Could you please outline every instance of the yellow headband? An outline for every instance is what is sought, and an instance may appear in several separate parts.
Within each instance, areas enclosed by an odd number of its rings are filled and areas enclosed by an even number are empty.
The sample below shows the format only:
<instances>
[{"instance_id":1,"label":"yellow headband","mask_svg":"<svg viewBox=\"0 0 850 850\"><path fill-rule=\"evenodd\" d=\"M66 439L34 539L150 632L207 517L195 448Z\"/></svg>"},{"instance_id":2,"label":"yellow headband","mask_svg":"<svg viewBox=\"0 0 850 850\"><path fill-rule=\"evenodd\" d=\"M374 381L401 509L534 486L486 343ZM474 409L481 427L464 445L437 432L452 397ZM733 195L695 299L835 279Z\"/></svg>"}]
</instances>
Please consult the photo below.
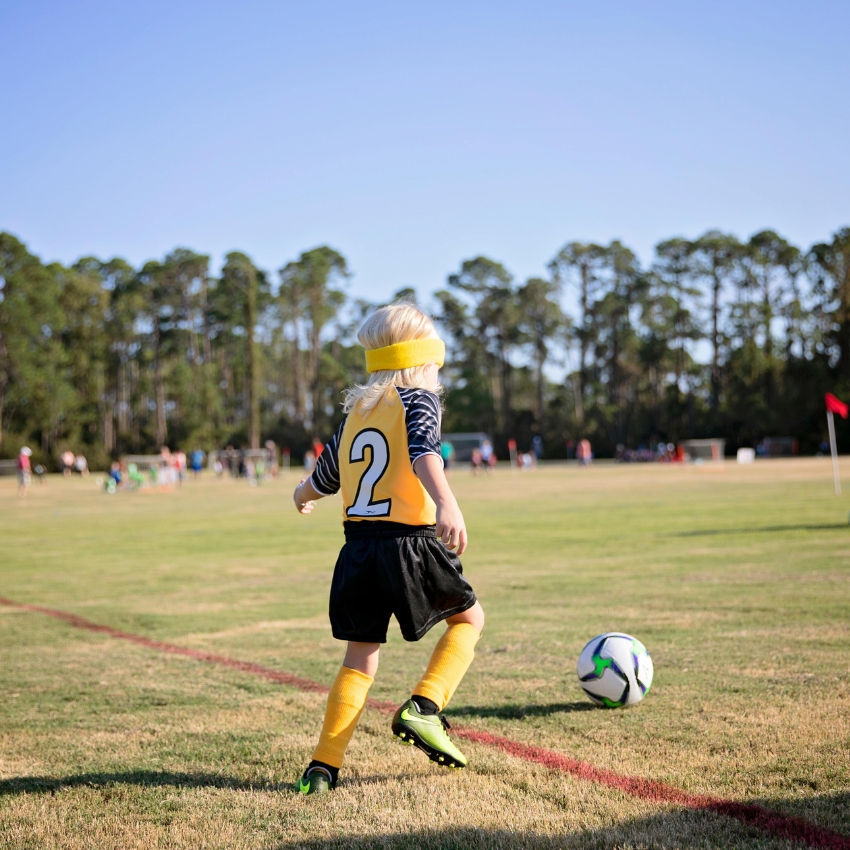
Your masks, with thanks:
<instances>
[{"instance_id":1,"label":"yellow headband","mask_svg":"<svg viewBox=\"0 0 850 850\"><path fill-rule=\"evenodd\" d=\"M376 349L366 350L366 364L367 370L370 374L377 371L395 371L424 365L432 361L442 368L445 358L445 344L441 339L428 338L399 343Z\"/></svg>"}]
</instances>

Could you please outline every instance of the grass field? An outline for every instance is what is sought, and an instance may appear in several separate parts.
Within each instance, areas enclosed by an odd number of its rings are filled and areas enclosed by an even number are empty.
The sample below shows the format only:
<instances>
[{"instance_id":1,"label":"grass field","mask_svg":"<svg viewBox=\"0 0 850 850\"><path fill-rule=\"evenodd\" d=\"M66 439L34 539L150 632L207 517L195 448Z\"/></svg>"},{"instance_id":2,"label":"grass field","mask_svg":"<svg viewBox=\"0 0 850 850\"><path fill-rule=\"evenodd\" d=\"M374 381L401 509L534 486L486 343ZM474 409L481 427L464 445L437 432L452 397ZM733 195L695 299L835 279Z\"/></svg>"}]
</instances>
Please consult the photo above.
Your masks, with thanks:
<instances>
[{"instance_id":1,"label":"grass field","mask_svg":"<svg viewBox=\"0 0 850 850\"><path fill-rule=\"evenodd\" d=\"M724 467L545 467L530 474L474 478L461 471L452 480L467 519L472 543L463 563L489 617L474 663L447 714L460 724L552 750L624 774L646 777L695 793L754 802L850 837L850 498L833 496L829 460L812 459ZM641 799L507 756L494 748L462 742L471 764L467 772L443 772L391 737L386 715L368 709L352 742L339 790L323 797L301 797L288 790L307 762L321 724L324 696L85 631L40 614L0 605L0 848L318 848L799 847L717 814ZM325 500L309 518L297 515L289 499L295 476L254 489L230 480L190 482L180 492L104 494L89 480L51 478L18 502L14 479L0 479L0 596L70 612L132 633L254 662L329 685L343 649L332 639L325 614L330 575L342 539L338 500ZM612 711L592 707L577 685L574 660L587 639L608 629L630 632L647 644L656 666L654 687L641 706ZM441 627L417 644L406 644L393 626L371 697L400 703L416 682ZM850 488L850 462L842 468Z\"/></svg>"}]
</instances>

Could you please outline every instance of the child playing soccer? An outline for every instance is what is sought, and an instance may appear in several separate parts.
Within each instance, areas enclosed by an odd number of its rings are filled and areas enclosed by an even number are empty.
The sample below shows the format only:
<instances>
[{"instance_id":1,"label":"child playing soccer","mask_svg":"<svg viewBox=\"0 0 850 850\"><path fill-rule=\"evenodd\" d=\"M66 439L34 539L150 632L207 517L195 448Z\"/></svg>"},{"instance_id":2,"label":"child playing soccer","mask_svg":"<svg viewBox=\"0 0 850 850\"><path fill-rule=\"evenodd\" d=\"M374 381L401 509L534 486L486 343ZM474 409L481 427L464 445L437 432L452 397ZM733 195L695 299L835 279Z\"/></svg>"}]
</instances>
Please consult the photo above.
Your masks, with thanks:
<instances>
[{"instance_id":1,"label":"child playing soccer","mask_svg":"<svg viewBox=\"0 0 850 850\"><path fill-rule=\"evenodd\" d=\"M380 644L385 643L390 617L395 616L407 641L418 641L432 627L445 619L448 628L437 643L423 677L394 715L391 732L404 741L415 745L440 765L463 769L468 761L447 735L448 723L441 715L471 663L484 622L483 611L463 573L459 557L467 546L466 524L443 471L439 434L441 414L438 372L444 361L445 348L429 318L411 304L395 304L377 310L364 323L357 337L365 349L369 382L347 390L344 403L345 419L318 459L314 472L295 489L294 500L299 513L311 513L315 500L341 491L345 538L333 575L330 598L330 618L334 637L348 642L343 664L329 693L322 731L311 762L296 786L301 793L310 794L334 789L349 741L361 715L378 666Z\"/></svg>"}]
</instances>

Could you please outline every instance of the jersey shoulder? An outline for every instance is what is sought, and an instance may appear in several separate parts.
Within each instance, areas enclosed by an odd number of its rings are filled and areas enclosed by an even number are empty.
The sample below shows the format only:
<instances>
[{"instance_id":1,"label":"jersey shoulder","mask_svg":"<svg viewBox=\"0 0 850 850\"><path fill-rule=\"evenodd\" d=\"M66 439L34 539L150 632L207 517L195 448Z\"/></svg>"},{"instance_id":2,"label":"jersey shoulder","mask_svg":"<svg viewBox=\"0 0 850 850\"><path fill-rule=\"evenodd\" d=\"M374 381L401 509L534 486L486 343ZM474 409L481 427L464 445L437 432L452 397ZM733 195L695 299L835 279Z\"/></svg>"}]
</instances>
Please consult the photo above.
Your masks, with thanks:
<instances>
[{"instance_id":1,"label":"jersey shoulder","mask_svg":"<svg viewBox=\"0 0 850 850\"><path fill-rule=\"evenodd\" d=\"M422 418L435 420L435 424L439 425L443 410L440 396L435 392L421 388L395 387L404 408L407 421L418 420Z\"/></svg>"},{"instance_id":2,"label":"jersey shoulder","mask_svg":"<svg viewBox=\"0 0 850 850\"><path fill-rule=\"evenodd\" d=\"M432 405L440 409L442 408L440 397L436 392L423 388L400 387L396 385L395 389L402 401L406 404L416 402L424 404Z\"/></svg>"}]
</instances>

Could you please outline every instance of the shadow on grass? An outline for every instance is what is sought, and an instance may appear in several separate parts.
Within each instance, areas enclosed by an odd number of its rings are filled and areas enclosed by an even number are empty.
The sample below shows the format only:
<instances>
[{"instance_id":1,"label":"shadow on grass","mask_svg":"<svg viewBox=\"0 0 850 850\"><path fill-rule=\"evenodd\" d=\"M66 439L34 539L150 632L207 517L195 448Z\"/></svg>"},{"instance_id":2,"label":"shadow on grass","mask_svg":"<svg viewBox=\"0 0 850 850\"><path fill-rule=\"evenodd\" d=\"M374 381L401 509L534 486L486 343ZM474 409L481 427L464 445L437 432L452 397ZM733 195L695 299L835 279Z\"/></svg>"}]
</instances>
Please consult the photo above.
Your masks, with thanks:
<instances>
[{"instance_id":1,"label":"shadow on grass","mask_svg":"<svg viewBox=\"0 0 850 850\"><path fill-rule=\"evenodd\" d=\"M758 826L711 811L691 809L676 809L595 828L580 829L558 834L546 834L544 826L540 832L461 826L452 828L300 840L294 839L275 846L275 850L432 850L609 850L626 847L697 850L731 847L764 850L768 848L809 847L845 848L850 845L850 823L848 817L849 793L839 793L778 804L775 800L750 800L751 804L768 808L767 821ZM807 822L783 820L783 815L787 818L805 818ZM771 824L771 812L777 812L775 819Z\"/></svg>"},{"instance_id":2,"label":"shadow on grass","mask_svg":"<svg viewBox=\"0 0 850 850\"><path fill-rule=\"evenodd\" d=\"M339 838L287 842L276 846L275 850L456 850L561 850L565 848L582 848L621 847L625 832L609 830L618 837L606 841L599 833L589 830L585 833L572 833L564 835L548 835L537 833L504 829L460 828L368 836L354 836ZM705 843L690 845L679 841L674 844L652 843L651 847L707 847Z\"/></svg>"},{"instance_id":3,"label":"shadow on grass","mask_svg":"<svg viewBox=\"0 0 850 850\"><path fill-rule=\"evenodd\" d=\"M227 775L208 773L189 773L162 771L138 771L103 773L88 773L61 777L27 776L0 780L0 797L20 794L37 793L53 794L60 790L81 787L98 788L113 785L131 785L140 787L219 788L243 791L272 790L288 790L290 786L281 784L243 781Z\"/></svg>"},{"instance_id":4,"label":"shadow on grass","mask_svg":"<svg viewBox=\"0 0 850 850\"><path fill-rule=\"evenodd\" d=\"M783 800L748 800L749 806L763 807L760 822L701 809L673 809L642 818L628 819L618 823L616 808L612 809L609 825L554 834L546 833L544 824L536 831L510 829L509 817L502 828L463 826L386 833L376 824L374 834L287 840L274 846L274 850L439 850L609 850L627 847L697 850L731 847L764 850L768 848L811 847L850 848L850 793L844 792ZM268 791L289 790L292 786L259 782L253 783L218 774L157 771L132 771L109 773L88 773L59 778L33 776L0 780L0 796L33 793L52 794L66 788L99 788L119 784L143 787L218 788L240 791ZM302 800L310 810L327 812L336 795ZM404 775L390 776L382 774L373 779L397 786L410 778ZM467 815L477 818L474 798ZM319 817L316 823L334 824ZM373 781L367 777L353 784Z\"/></svg>"},{"instance_id":5,"label":"shadow on grass","mask_svg":"<svg viewBox=\"0 0 850 850\"><path fill-rule=\"evenodd\" d=\"M471 706L452 708L448 711L449 718L473 717L480 718L522 719L528 717L543 717L557 714L599 710L592 702L583 702L558 703L542 705L516 705L512 704L492 707L482 706Z\"/></svg>"},{"instance_id":6,"label":"shadow on grass","mask_svg":"<svg viewBox=\"0 0 850 850\"><path fill-rule=\"evenodd\" d=\"M696 537L703 536L745 534L774 533L789 531L818 531L842 529L850 529L850 523L834 523L830 524L804 525L802 524L761 527L741 528L707 529L678 532L669 536L678 537Z\"/></svg>"}]
</instances>

